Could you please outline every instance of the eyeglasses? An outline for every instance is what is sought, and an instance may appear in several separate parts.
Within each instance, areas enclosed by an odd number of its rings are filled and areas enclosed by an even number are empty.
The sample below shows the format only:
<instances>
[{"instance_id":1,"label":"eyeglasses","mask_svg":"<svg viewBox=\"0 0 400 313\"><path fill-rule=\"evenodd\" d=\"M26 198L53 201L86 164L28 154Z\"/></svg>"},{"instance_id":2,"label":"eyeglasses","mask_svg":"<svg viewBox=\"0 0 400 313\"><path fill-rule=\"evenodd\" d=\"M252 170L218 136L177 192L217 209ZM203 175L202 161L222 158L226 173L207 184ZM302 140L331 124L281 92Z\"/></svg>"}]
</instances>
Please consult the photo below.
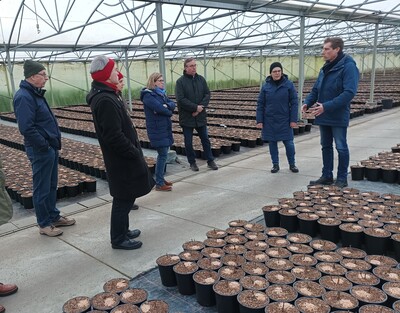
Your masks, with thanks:
<instances>
[{"instance_id":1,"label":"eyeglasses","mask_svg":"<svg viewBox=\"0 0 400 313\"><path fill-rule=\"evenodd\" d=\"M45 78L50 78L48 77L50 76L45 73L38 73L35 75L39 75Z\"/></svg>"}]
</instances>

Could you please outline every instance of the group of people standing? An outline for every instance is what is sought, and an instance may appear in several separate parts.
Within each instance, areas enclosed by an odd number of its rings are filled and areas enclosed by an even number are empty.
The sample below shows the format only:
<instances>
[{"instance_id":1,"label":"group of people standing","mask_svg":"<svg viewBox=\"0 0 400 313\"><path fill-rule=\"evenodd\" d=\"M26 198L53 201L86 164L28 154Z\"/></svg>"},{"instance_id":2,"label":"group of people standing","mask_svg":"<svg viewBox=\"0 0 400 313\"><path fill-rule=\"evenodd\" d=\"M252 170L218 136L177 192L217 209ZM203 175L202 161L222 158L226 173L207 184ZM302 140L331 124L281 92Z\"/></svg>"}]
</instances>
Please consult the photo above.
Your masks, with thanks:
<instances>
[{"instance_id":1,"label":"group of people standing","mask_svg":"<svg viewBox=\"0 0 400 313\"><path fill-rule=\"evenodd\" d=\"M143 102L148 136L152 147L158 151L154 181L145 161L136 130L128 113L122 94L124 75L118 70L115 61L105 56L98 56L91 63L90 72L93 80L91 89L86 99L91 108L96 132L103 155L109 182L110 193L113 198L111 220L111 245L117 249L135 249L141 247L141 242L133 240L140 235L140 229L129 230L129 211L138 208L134 201L149 192L155 186L156 191L171 191L173 183L164 178L169 147L174 143L171 118L176 105L167 95L163 75L157 72L150 75L146 86L141 91L140 97ZM33 179L33 200L40 234L54 237L62 234L61 226L73 226L76 220L61 215L56 206L57 174L58 170L58 152L61 148L61 135L57 121L46 100L44 87L49 78L43 65L30 59L24 62L24 79L14 97L14 109L20 131L23 136L26 153L32 165ZM350 103L357 91L359 75L355 62L349 55L343 53L344 44L342 38L326 38L321 52L325 62L311 91L302 106L302 112L308 111L315 115L315 122L320 128L323 166L321 177L309 184L334 184L340 187L347 187L347 174L349 163L349 152L347 144L347 131L350 113ZM257 101L256 118L256 127L262 130L262 139L268 143L272 162L272 174L280 171L278 141L283 142L290 171L299 172L295 160L295 148L292 129L297 126L299 114L297 93L293 83L284 72L282 64L274 61L270 66L270 73L262 87ZM194 129L200 138L209 169L218 170L213 156L207 129L207 109L210 99L210 92L205 78L197 73L197 66L195 58L189 58L184 61L183 75L176 81L175 91L180 125L183 131L186 155L192 171L199 171L193 147ZM333 181L333 140L338 152L338 163L337 180Z\"/></svg>"},{"instance_id":2,"label":"group of people standing","mask_svg":"<svg viewBox=\"0 0 400 313\"><path fill-rule=\"evenodd\" d=\"M119 72L114 60L99 55L91 62L90 73L93 80L91 89L87 96L87 103L91 107L95 129L104 158L112 201L110 234L112 248L128 250L139 249L143 243L136 239L142 232L138 229L129 230L129 211L137 208L135 200L151 191L155 185L157 191L172 191L172 183L164 179L168 150L173 142L171 118L176 104L166 96L164 79L161 73L151 73L146 86L141 92L141 99L144 105L147 131L152 146L156 149L158 154L154 181L144 158L136 130L128 113L121 93L124 85L123 74ZM57 121L46 100L44 86L49 78L43 65L30 59L24 62L24 78L14 98L14 109L20 131L23 136L26 153L31 163L33 175L33 201L40 233L52 237L61 235L63 231L58 227L75 225L75 220L61 215L56 206L58 167L58 152L61 148L61 134ZM357 91L359 74L355 61L348 55L343 53L344 44L342 38L326 38L321 52L325 62L311 91L302 105L302 112L308 111L315 116L315 124L319 125L321 140L323 167L321 177L309 184L335 185L342 188L347 186L347 175L349 163L349 152L347 144L347 131L350 115L350 103ZM273 166L271 172L276 173L280 170L279 163L278 142L283 141L290 170L295 173L299 172L295 162L295 151L292 128L297 127L298 113L298 98L294 85L284 73L281 62L273 62L270 67L270 75L266 79L258 97L256 115L256 127L262 130L262 139L268 142ZM197 73L196 60L190 57L184 61L184 73L177 81L175 91L179 115L179 123L183 130L186 153L191 170L198 171L193 145L193 133L196 129L201 141L209 169L217 170L208 136L206 110L210 100L210 91L204 78ZM12 216L11 202L4 188L4 179L0 164L0 224L7 222ZM17 285L0 283L0 296L10 295L18 290ZM333 178L333 140L338 154L338 165L336 182ZM0 305L0 313L5 312L5 308Z\"/></svg>"}]
</instances>

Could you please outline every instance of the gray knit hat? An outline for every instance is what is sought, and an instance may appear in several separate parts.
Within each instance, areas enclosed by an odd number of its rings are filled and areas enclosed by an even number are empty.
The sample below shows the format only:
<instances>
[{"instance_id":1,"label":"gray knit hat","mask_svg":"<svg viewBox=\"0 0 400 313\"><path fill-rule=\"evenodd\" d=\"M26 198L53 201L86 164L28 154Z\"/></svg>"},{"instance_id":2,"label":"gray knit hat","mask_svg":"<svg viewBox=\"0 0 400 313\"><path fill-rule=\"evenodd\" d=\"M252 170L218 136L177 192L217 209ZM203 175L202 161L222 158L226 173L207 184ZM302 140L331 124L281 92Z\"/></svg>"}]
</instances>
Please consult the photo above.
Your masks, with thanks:
<instances>
[{"instance_id":1,"label":"gray knit hat","mask_svg":"<svg viewBox=\"0 0 400 313\"><path fill-rule=\"evenodd\" d=\"M24 71L24 77L27 78L31 77L31 76L39 73L40 71L45 70L45 67L41 64L35 61L31 60L26 60L24 63L23 67Z\"/></svg>"}]
</instances>

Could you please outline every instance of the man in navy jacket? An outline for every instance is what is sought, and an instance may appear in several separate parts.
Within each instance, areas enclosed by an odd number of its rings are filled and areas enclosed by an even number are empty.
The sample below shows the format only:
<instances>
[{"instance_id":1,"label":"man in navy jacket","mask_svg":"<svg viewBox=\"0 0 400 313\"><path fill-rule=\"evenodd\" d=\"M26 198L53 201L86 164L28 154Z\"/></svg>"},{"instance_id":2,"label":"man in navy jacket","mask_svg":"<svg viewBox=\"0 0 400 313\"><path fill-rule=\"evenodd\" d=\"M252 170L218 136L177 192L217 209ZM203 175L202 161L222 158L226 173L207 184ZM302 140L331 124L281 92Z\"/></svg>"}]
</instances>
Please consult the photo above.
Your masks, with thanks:
<instances>
[{"instance_id":1,"label":"man in navy jacket","mask_svg":"<svg viewBox=\"0 0 400 313\"><path fill-rule=\"evenodd\" d=\"M338 159L337 178L334 185L342 188L347 186L347 177L349 162L349 151L347 143L347 129L349 124L350 114L350 104L357 92L359 77L359 72L355 62L352 57L343 53L344 42L341 38L333 37L325 39L322 52L322 56L326 62L321 69L317 80L314 85L310 94L308 95L302 108L304 113L308 108L316 117L315 124L320 126L320 131L323 163L322 176L318 179L314 181L310 181L310 185L320 184L327 185L334 183L333 176L333 140L335 141L336 149L338 153Z\"/></svg>"},{"instance_id":2,"label":"man in navy jacket","mask_svg":"<svg viewBox=\"0 0 400 313\"><path fill-rule=\"evenodd\" d=\"M74 219L60 216L60 211L56 208L58 169L58 152L61 148L61 135L57 121L48 104L44 96L45 92L44 87L49 78L43 65L37 62L27 59L24 63L24 73L25 79L20 82L20 88L16 93L13 100L14 109L19 129L24 138L24 142L26 153L31 163L33 175L33 202L40 234L46 235L52 237L60 235L64 232L56 227L65 226L70 226L76 223Z\"/></svg>"}]
</instances>

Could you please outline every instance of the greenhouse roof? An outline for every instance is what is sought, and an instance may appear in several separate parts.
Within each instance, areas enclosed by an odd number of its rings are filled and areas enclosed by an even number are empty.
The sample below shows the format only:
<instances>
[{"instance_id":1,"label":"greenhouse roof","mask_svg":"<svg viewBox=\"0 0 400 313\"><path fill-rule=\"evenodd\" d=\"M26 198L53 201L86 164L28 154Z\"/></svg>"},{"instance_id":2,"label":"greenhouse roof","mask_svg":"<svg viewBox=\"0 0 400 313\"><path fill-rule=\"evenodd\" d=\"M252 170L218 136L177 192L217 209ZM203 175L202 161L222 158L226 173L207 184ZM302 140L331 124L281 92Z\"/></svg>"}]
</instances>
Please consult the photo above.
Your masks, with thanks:
<instances>
[{"instance_id":1,"label":"greenhouse roof","mask_svg":"<svg viewBox=\"0 0 400 313\"><path fill-rule=\"evenodd\" d=\"M116 58L155 59L163 52L166 58L183 58L187 56L225 57L268 55L284 55L297 54L302 45L307 53L312 54L319 52L324 38L331 36L339 36L344 38L346 49L368 52L375 47L381 51L398 53L400 42L400 5L398 0L247 0L224 0L220 1L176 0L143 1L129 0L28 0L22 1L0 0L0 27L2 44L0 50L2 62L13 63L32 58L50 62L75 61L87 61L100 54L106 54Z\"/></svg>"}]
</instances>

